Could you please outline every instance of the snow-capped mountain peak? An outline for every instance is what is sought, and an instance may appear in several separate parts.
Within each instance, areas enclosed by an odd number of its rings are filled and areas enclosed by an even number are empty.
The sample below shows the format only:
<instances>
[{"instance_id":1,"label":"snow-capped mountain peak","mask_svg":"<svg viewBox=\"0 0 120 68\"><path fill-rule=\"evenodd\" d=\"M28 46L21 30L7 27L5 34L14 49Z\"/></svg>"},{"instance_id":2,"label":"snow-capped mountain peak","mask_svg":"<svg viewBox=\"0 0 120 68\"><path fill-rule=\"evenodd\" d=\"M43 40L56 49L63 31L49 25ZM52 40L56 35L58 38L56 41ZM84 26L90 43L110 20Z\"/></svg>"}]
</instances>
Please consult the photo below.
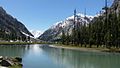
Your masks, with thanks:
<instances>
[{"instance_id":1,"label":"snow-capped mountain peak","mask_svg":"<svg viewBox=\"0 0 120 68\"><path fill-rule=\"evenodd\" d=\"M50 29L59 28L59 27L64 28L65 27L73 24L74 16L74 15L67 17L64 21L60 21L54 24ZM81 14L83 13L80 13L76 14L75 22L76 21L79 19L80 22L84 22L88 23L96 16L87 15ZM87 19L85 19L86 16ZM89 20L89 21L88 22L88 20Z\"/></svg>"},{"instance_id":2,"label":"snow-capped mountain peak","mask_svg":"<svg viewBox=\"0 0 120 68\"><path fill-rule=\"evenodd\" d=\"M62 21L60 21L56 23L50 28L43 33L39 38L40 39L46 41L51 41L55 40L60 39L62 31L66 31L64 32L67 33L71 34L72 32L72 31L74 24L74 15L68 17ZM85 25L83 24L86 23L86 25L91 22L94 17L95 16L86 15L79 13L77 14L76 15L75 20L76 22L75 23L76 25L80 23L81 25Z\"/></svg>"},{"instance_id":3,"label":"snow-capped mountain peak","mask_svg":"<svg viewBox=\"0 0 120 68\"><path fill-rule=\"evenodd\" d=\"M30 31L34 36L34 38L38 38L43 32L42 32L38 30L30 30Z\"/></svg>"},{"instance_id":4,"label":"snow-capped mountain peak","mask_svg":"<svg viewBox=\"0 0 120 68\"><path fill-rule=\"evenodd\" d=\"M85 18L86 17L92 20L95 16L89 15L85 15L81 13L76 14L76 16L80 18ZM74 19L74 15L71 16L65 19L67 20Z\"/></svg>"}]
</instances>

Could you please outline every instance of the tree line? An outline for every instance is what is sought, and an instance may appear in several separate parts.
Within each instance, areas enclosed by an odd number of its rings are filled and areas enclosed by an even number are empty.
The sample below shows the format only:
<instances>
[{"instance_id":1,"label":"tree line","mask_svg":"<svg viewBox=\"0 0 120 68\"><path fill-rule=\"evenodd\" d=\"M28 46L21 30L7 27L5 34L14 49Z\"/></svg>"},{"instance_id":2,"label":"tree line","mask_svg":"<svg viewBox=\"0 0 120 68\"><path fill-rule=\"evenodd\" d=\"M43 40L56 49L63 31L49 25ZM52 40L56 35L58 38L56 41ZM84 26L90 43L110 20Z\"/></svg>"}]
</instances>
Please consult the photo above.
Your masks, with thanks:
<instances>
[{"instance_id":1,"label":"tree line","mask_svg":"<svg viewBox=\"0 0 120 68\"><path fill-rule=\"evenodd\" d=\"M73 26L72 34L71 34L64 32L64 29L62 32L61 40L62 44L70 45L70 44L78 46L77 45L88 47L92 47L93 45L97 47L101 47L112 48L110 47L120 48L120 13L115 12L117 11L110 10L107 8L105 8L106 11L98 17L95 17L91 22L87 24L86 22L82 23L78 21L75 21L74 19L74 28ZM76 15L74 12L74 17L76 17ZM87 18L86 16L85 18Z\"/></svg>"},{"instance_id":2,"label":"tree line","mask_svg":"<svg viewBox=\"0 0 120 68\"><path fill-rule=\"evenodd\" d=\"M14 32L8 33L7 32L5 29L1 28L0 29L0 40L8 41L12 40L13 41L27 41L25 42L30 41L30 37L28 36L22 35L21 33L21 36L19 36L15 33L17 32L12 31Z\"/></svg>"}]
</instances>

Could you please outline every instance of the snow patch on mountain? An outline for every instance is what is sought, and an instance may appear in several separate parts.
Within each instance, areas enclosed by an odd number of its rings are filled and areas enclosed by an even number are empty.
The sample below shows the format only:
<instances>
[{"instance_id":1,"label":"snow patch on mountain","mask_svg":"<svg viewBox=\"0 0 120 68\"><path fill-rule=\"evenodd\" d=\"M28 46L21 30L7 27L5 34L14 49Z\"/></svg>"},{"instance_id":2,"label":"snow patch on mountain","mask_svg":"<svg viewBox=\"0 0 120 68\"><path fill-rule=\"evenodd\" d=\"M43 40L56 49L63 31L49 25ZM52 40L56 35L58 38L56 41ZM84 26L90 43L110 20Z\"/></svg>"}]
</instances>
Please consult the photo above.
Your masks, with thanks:
<instances>
[{"instance_id":1,"label":"snow patch on mountain","mask_svg":"<svg viewBox=\"0 0 120 68\"><path fill-rule=\"evenodd\" d=\"M46 41L50 41L59 40L61 37L62 31L64 31L66 35L68 33L70 36L72 34L72 30L74 26L74 15L68 17L62 21L57 22L50 28L43 33L39 38L40 39ZM86 24L86 25L92 21L95 16L80 14L82 13L78 13L77 15L76 13L75 22L75 27L77 24L81 24L81 26L85 24Z\"/></svg>"},{"instance_id":2,"label":"snow patch on mountain","mask_svg":"<svg viewBox=\"0 0 120 68\"><path fill-rule=\"evenodd\" d=\"M22 31L21 32L21 33L28 37L34 38L32 37L34 36L31 36L28 34Z\"/></svg>"},{"instance_id":3,"label":"snow patch on mountain","mask_svg":"<svg viewBox=\"0 0 120 68\"><path fill-rule=\"evenodd\" d=\"M73 25L74 15L67 17L64 21L60 21L54 24L53 25L50 29L54 29L59 27L63 28L70 25ZM79 14L76 14L77 19L76 17L75 20L76 22L78 18L80 22L84 22L89 23L89 22L88 19L89 19L91 21L93 18L99 16L97 15L93 16L89 15L85 15L81 13L77 13ZM86 18L85 20L85 16L87 18L88 18L87 20Z\"/></svg>"},{"instance_id":4,"label":"snow patch on mountain","mask_svg":"<svg viewBox=\"0 0 120 68\"><path fill-rule=\"evenodd\" d=\"M85 18L86 17L90 19L91 20L96 16L87 15L81 14L83 13L79 13L75 15L80 18ZM71 16L65 19L67 20L74 19L74 15Z\"/></svg>"},{"instance_id":5,"label":"snow patch on mountain","mask_svg":"<svg viewBox=\"0 0 120 68\"><path fill-rule=\"evenodd\" d=\"M34 38L38 38L43 32L38 30L30 30L30 31L34 36Z\"/></svg>"}]
</instances>

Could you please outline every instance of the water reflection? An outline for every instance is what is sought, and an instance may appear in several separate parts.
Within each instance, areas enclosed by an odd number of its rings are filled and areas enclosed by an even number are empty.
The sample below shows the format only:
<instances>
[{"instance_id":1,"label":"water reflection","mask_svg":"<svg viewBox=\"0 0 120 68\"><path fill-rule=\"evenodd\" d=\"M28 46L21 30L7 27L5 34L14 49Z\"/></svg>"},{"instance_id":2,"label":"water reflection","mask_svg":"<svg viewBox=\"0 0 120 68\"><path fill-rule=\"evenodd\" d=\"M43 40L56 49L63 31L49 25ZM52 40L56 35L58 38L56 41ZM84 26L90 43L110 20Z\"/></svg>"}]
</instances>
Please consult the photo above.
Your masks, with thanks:
<instances>
[{"instance_id":1,"label":"water reflection","mask_svg":"<svg viewBox=\"0 0 120 68\"><path fill-rule=\"evenodd\" d=\"M32 51L32 54L37 55L42 53L42 48L40 48L41 45L36 44L32 46L30 46L30 48L29 52L31 53Z\"/></svg>"},{"instance_id":2,"label":"water reflection","mask_svg":"<svg viewBox=\"0 0 120 68\"><path fill-rule=\"evenodd\" d=\"M18 56L22 57L23 56L25 52L25 47L27 46L19 46L15 45L17 46L11 45L6 45L2 46L1 44L0 49L0 55L5 56L10 56L11 57Z\"/></svg>"},{"instance_id":3,"label":"water reflection","mask_svg":"<svg viewBox=\"0 0 120 68\"><path fill-rule=\"evenodd\" d=\"M120 57L119 59L120 55L118 54L103 53L84 52L83 52L72 50L60 49L53 48L49 49L44 49L48 55L49 56L51 57L54 62L54 63L62 65L66 68L118 68L120 67L119 63L120 65Z\"/></svg>"},{"instance_id":4,"label":"water reflection","mask_svg":"<svg viewBox=\"0 0 120 68\"><path fill-rule=\"evenodd\" d=\"M23 68L59 68L57 67L55 66L57 65L54 65L51 59L49 59L51 58L47 56L45 52L44 52L42 48L45 46L39 45L31 45L27 48L29 48L25 53L24 57L23 58L23 62L22 63L24 64Z\"/></svg>"}]
</instances>

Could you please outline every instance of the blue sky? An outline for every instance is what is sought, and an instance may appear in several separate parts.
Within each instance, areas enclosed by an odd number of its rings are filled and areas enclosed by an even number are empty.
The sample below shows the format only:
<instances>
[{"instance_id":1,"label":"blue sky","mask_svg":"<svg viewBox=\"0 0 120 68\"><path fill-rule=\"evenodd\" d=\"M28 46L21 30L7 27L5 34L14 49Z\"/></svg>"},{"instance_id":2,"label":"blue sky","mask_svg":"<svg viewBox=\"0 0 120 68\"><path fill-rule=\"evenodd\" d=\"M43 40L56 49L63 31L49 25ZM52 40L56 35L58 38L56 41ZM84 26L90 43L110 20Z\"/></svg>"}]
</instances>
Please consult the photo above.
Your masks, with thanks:
<instances>
[{"instance_id":1,"label":"blue sky","mask_svg":"<svg viewBox=\"0 0 120 68\"><path fill-rule=\"evenodd\" d=\"M55 23L59 21L63 20L67 17L72 15L73 14L73 10L76 8L78 13L79 12L84 13L85 8L86 8L87 14L88 15L94 15L101 10L101 9L104 5L104 0L0 0L0 6L2 6L8 13L16 18L24 24L25 24L26 27L30 30L38 30L43 31L47 29L53 25ZM112 0L109 0L108 3L110 5Z\"/></svg>"}]
</instances>

